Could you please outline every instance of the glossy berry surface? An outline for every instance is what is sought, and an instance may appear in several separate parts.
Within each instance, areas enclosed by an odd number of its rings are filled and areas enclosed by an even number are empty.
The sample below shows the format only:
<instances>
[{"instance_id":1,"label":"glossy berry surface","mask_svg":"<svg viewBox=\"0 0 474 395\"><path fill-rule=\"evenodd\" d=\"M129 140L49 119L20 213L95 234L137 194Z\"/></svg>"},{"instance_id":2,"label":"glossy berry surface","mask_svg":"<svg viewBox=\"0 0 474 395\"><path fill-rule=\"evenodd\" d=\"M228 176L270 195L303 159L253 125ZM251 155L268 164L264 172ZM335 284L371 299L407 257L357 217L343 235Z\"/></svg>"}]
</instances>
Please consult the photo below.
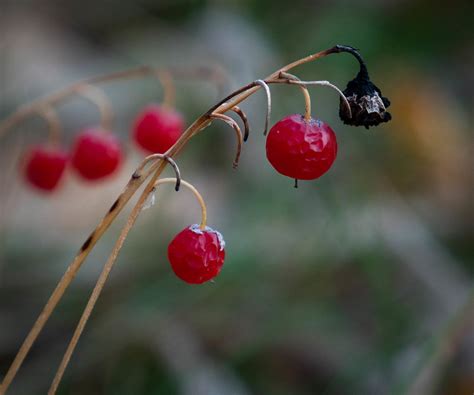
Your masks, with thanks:
<instances>
[{"instance_id":1,"label":"glossy berry surface","mask_svg":"<svg viewBox=\"0 0 474 395\"><path fill-rule=\"evenodd\" d=\"M140 113L135 121L133 132L133 137L136 143L147 152L152 153L164 153L176 142L181 135L184 129L184 120L180 113L171 108L154 104L148 106Z\"/></svg>"},{"instance_id":2,"label":"glossy berry surface","mask_svg":"<svg viewBox=\"0 0 474 395\"><path fill-rule=\"evenodd\" d=\"M277 171L286 176L297 179L306 180L316 179L328 171L335 159L337 154L337 143L335 133L328 125L321 121L312 119L307 122L301 114L294 114L286 117L279 121L271 128L266 141L266 152L268 160Z\"/></svg>"},{"instance_id":3,"label":"glossy berry surface","mask_svg":"<svg viewBox=\"0 0 474 395\"><path fill-rule=\"evenodd\" d=\"M25 163L26 161L25 172L25 176L30 185L44 191L50 192L57 188L60 180L65 170L67 164L68 158L67 152L58 147L35 146L26 154Z\"/></svg>"},{"instance_id":4,"label":"glossy berry surface","mask_svg":"<svg viewBox=\"0 0 474 395\"><path fill-rule=\"evenodd\" d=\"M195 284L199 284L212 279L217 276L223 266L225 255L225 243L220 233L208 227L203 230L200 229L198 225L193 225L186 228L174 237L168 247L168 258L174 272L179 278L188 283Z\"/></svg>"},{"instance_id":5,"label":"glossy berry surface","mask_svg":"<svg viewBox=\"0 0 474 395\"><path fill-rule=\"evenodd\" d=\"M84 178L88 180L96 180L101 179L110 175L117 170L122 160L122 152L119 141L114 135L99 128L91 128L83 131L77 138L73 149L72 158L72 164L75 170Z\"/></svg>"}]
</instances>

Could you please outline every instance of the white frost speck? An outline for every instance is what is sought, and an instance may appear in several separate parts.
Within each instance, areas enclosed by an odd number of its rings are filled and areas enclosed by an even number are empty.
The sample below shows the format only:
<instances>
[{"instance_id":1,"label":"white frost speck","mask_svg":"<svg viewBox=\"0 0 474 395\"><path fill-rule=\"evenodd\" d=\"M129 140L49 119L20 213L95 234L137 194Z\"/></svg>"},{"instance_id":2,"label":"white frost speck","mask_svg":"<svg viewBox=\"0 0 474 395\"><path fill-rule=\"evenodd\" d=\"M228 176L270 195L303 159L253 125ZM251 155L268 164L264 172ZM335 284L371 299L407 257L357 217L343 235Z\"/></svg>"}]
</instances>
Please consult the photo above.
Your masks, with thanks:
<instances>
[{"instance_id":1,"label":"white frost speck","mask_svg":"<svg viewBox=\"0 0 474 395\"><path fill-rule=\"evenodd\" d=\"M153 190L149 195L146 200L142 208L142 210L145 210L151 208L155 203L155 191Z\"/></svg>"},{"instance_id":2,"label":"white frost speck","mask_svg":"<svg viewBox=\"0 0 474 395\"><path fill-rule=\"evenodd\" d=\"M208 226L206 226L204 230L205 231L215 233L219 241L220 251L224 250L226 244L224 239L221 233L216 230L215 230ZM189 229L195 233L199 234L203 234L203 229L202 231L200 228L200 225L196 224L194 224L189 227Z\"/></svg>"}]
</instances>

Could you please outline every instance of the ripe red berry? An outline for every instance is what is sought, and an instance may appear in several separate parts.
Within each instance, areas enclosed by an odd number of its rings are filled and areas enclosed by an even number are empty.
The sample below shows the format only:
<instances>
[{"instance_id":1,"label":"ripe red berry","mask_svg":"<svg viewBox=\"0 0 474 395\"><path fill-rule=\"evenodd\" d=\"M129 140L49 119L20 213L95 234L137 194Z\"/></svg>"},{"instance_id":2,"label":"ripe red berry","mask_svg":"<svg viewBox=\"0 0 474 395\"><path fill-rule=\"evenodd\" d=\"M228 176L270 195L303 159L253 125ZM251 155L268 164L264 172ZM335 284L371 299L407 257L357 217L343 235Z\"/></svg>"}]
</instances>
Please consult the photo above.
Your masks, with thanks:
<instances>
[{"instance_id":1,"label":"ripe red berry","mask_svg":"<svg viewBox=\"0 0 474 395\"><path fill-rule=\"evenodd\" d=\"M337 143L335 133L328 125L321 121L312 119L308 121L300 114L294 114L286 117L278 122L271 128L266 141L266 148L267 158L275 169L280 173L286 176L296 179L309 180L318 178L328 171L336 158L337 150Z\"/></svg>"},{"instance_id":2,"label":"ripe red berry","mask_svg":"<svg viewBox=\"0 0 474 395\"><path fill-rule=\"evenodd\" d=\"M204 231L200 229L199 225L191 225L176 235L168 247L168 256L172 269L179 278L188 283L195 284L199 284L207 281L217 276L221 269L224 262L225 254L225 243L220 233L207 226Z\"/></svg>"},{"instance_id":3,"label":"ripe red berry","mask_svg":"<svg viewBox=\"0 0 474 395\"><path fill-rule=\"evenodd\" d=\"M68 154L61 148L44 146L35 146L27 153L26 158L25 177L30 184L39 189L49 192L54 190L57 186L65 170L68 158Z\"/></svg>"},{"instance_id":4,"label":"ripe red berry","mask_svg":"<svg viewBox=\"0 0 474 395\"><path fill-rule=\"evenodd\" d=\"M181 135L184 129L184 120L180 113L170 108L154 104L146 107L138 116L134 124L133 137L137 144L145 150L151 153L165 153L178 139Z\"/></svg>"},{"instance_id":5,"label":"ripe red berry","mask_svg":"<svg viewBox=\"0 0 474 395\"><path fill-rule=\"evenodd\" d=\"M112 133L96 128L92 128L85 130L79 134L76 140L72 156L72 165L83 178L90 180L97 180L112 174L119 166L122 160L122 152L119 141Z\"/></svg>"}]
</instances>

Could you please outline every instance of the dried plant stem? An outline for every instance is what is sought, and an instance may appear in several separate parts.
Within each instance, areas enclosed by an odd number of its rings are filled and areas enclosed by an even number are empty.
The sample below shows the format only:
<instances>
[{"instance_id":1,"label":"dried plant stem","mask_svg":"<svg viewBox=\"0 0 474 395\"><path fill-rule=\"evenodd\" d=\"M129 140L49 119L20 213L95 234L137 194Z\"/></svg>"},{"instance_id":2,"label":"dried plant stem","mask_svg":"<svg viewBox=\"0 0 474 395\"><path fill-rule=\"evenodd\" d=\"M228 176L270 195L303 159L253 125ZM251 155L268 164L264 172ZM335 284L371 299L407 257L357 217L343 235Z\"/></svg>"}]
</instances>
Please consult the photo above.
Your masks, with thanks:
<instances>
[{"instance_id":1,"label":"dried plant stem","mask_svg":"<svg viewBox=\"0 0 474 395\"><path fill-rule=\"evenodd\" d=\"M161 172L159 168L148 183L135 206L134 206L124 227L121 232L113 249L104 267L94 288L90 298L84 310L80 320L61 362L48 393L50 395L55 393L73 352L83 330L87 322L107 279L127 236L130 230L134 224L150 193L152 193L155 185L155 181Z\"/></svg>"},{"instance_id":2,"label":"dried plant stem","mask_svg":"<svg viewBox=\"0 0 474 395\"><path fill-rule=\"evenodd\" d=\"M233 164L233 168L237 168L239 161L240 158L243 141L243 136L240 128L234 119L226 115L217 113L212 113L211 116L212 119L219 119L224 121L225 122L234 129L236 133L237 143L237 149L235 158Z\"/></svg>"},{"instance_id":3,"label":"dried plant stem","mask_svg":"<svg viewBox=\"0 0 474 395\"><path fill-rule=\"evenodd\" d=\"M125 189L112 207L114 207L105 216L83 245L59 282L32 328L25 339L6 374L0 387L0 394L4 395L34 342L65 292L85 260L94 246L126 204L134 194L146 178L155 170L157 165L154 165L143 174L135 178L132 177Z\"/></svg>"},{"instance_id":4,"label":"dried plant stem","mask_svg":"<svg viewBox=\"0 0 474 395\"><path fill-rule=\"evenodd\" d=\"M244 134L243 139L244 143L248 139L250 130L249 125L248 119L245 113L238 106L234 106L231 110L232 111L238 115L241 119L243 123L244 127Z\"/></svg>"},{"instance_id":5,"label":"dried plant stem","mask_svg":"<svg viewBox=\"0 0 474 395\"><path fill-rule=\"evenodd\" d=\"M176 97L176 89L173 81L173 77L171 72L167 70L159 70L156 72L156 76L160 82L163 88L163 98L162 105L166 107L172 108L174 106Z\"/></svg>"},{"instance_id":6,"label":"dried plant stem","mask_svg":"<svg viewBox=\"0 0 474 395\"><path fill-rule=\"evenodd\" d=\"M190 183L181 179L181 184L185 186L193 193L197 200L200 206L201 210L201 218L200 229L203 230L206 228L207 222L207 210L204 199L197 189ZM176 178L162 178L155 183L155 187L159 187L157 186L168 183L176 183Z\"/></svg>"},{"instance_id":7,"label":"dried plant stem","mask_svg":"<svg viewBox=\"0 0 474 395\"><path fill-rule=\"evenodd\" d=\"M0 395L4 395L33 344L58 303L92 249L130 199L147 178L152 175L139 200L143 204L153 188L158 178L167 164L161 159L157 158L152 160L148 170L141 166L139 171L135 172L124 190L97 227L82 246L79 252L64 274L20 348L0 387ZM115 80L135 78L156 73L156 69L145 66L139 68L90 79L73 85L47 97L36 101L31 104L20 109L0 125L0 136L13 126L46 103L50 105L61 102L74 94L79 87L85 84L93 84ZM176 143L164 154L173 159L192 137L212 122L212 114L223 114L231 109L259 90L263 84L255 81L235 91L212 107L189 126ZM336 46L314 54L294 62L276 71L265 79L265 83L273 83L277 81L281 72L286 72L293 68L326 56L333 53L344 52ZM132 211L129 220L140 213L138 203Z\"/></svg>"},{"instance_id":8,"label":"dried plant stem","mask_svg":"<svg viewBox=\"0 0 474 395\"><path fill-rule=\"evenodd\" d=\"M53 395L55 394L73 353L98 299L108 277L117 259L119 253L129 232L136 221L150 193L154 193L154 188L167 183L176 183L177 178L164 178L157 181L148 194L149 186L154 184L149 183L147 187L138 200L121 232L111 253L102 271L90 297L65 353L56 373L47 395ZM185 186L193 192L199 203L201 208L201 220L200 229L204 230L207 222L207 211L205 203L202 197L196 188L191 184L181 179L181 184Z\"/></svg>"},{"instance_id":9,"label":"dried plant stem","mask_svg":"<svg viewBox=\"0 0 474 395\"><path fill-rule=\"evenodd\" d=\"M286 81L286 83L297 85L301 85L305 86L310 85L315 85L326 86L331 88L337 91L345 105L347 109L350 118L352 117L352 113L350 105L346 97L342 91L335 85L331 83L328 81L323 80L319 81L310 81L292 80L288 80L290 81Z\"/></svg>"}]
</instances>

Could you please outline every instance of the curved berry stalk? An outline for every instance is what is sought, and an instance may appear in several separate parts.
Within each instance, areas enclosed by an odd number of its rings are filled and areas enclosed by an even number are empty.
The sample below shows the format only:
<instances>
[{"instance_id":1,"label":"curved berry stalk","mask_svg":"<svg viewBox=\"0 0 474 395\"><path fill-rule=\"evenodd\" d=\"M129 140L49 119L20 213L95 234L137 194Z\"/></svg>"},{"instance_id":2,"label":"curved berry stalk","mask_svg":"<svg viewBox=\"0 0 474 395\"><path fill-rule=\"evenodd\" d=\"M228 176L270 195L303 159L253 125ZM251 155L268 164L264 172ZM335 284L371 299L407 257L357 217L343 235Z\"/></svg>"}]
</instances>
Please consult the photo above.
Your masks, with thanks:
<instances>
[{"instance_id":1,"label":"curved berry stalk","mask_svg":"<svg viewBox=\"0 0 474 395\"><path fill-rule=\"evenodd\" d=\"M122 193L96 228L85 242L63 276L19 350L0 387L0 394L4 394L7 390L31 347L89 253L130 199L144 182L149 180L132 211L128 220L107 263L107 268L111 268L122 245L125 238L150 194L153 190L157 181L167 164L181 151L191 138L211 124L218 114L223 115L229 111L233 111L237 105L263 87L267 95L267 111L265 132L268 128L271 106L271 99L268 85L274 83L298 83L287 79L282 79L283 74L298 66L324 57L331 54L346 52L339 45L319 52L293 62L279 69L264 79L255 81L238 89L213 106L190 125L181 135L174 145L162 155L152 155L145 160L132 176ZM85 83L80 83L75 85L21 109L0 125L0 137L7 129L35 111L38 106L44 102L51 104L59 103L73 94L78 86ZM87 83L93 84L101 82L153 74L156 70L146 67L88 80ZM63 357L63 362L51 390L49 394L54 394L70 357L77 341L73 339L71 351ZM98 279L99 290L90 297L97 299L107 277L108 273ZM83 313L88 317L95 302ZM78 327L80 333L83 327ZM86 318L82 325L85 325Z\"/></svg>"},{"instance_id":2,"label":"curved berry stalk","mask_svg":"<svg viewBox=\"0 0 474 395\"><path fill-rule=\"evenodd\" d=\"M86 83L77 87L76 92L78 95L83 97L88 100L98 108L100 115L100 124L102 129L107 130L111 130L114 116L112 106L108 98L103 90L91 84Z\"/></svg>"},{"instance_id":3,"label":"curved berry stalk","mask_svg":"<svg viewBox=\"0 0 474 395\"><path fill-rule=\"evenodd\" d=\"M233 165L234 168L237 168L241 153L243 138L243 136L240 128L236 122L235 120L234 120L230 117L226 115L218 113L212 113L210 116L211 119L218 119L222 120L234 129L236 133L237 141L237 150Z\"/></svg>"}]
</instances>

